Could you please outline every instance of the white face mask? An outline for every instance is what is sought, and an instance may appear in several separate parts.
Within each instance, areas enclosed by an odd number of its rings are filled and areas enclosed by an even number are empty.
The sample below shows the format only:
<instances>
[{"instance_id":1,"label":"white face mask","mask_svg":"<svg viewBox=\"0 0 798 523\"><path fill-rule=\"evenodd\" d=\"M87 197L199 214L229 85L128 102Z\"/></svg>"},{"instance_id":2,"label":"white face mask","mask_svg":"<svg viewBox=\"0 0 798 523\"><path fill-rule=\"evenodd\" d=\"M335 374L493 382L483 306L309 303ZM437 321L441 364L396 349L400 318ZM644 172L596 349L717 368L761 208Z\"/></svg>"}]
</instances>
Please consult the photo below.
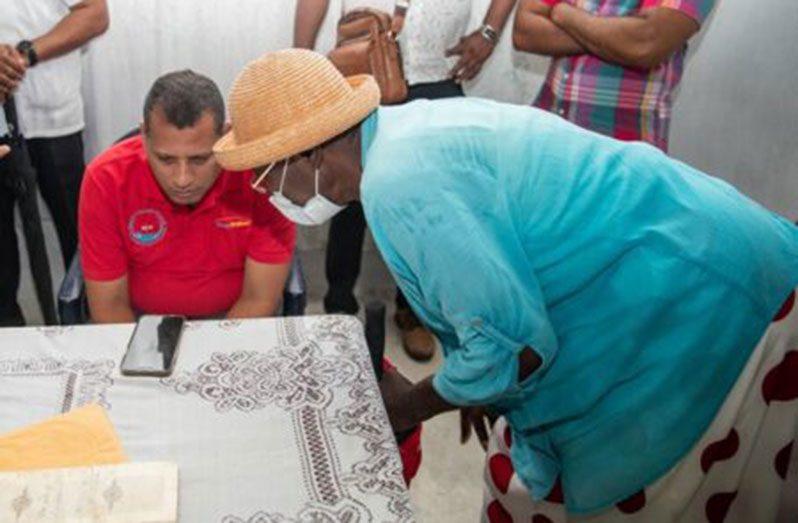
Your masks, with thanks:
<instances>
[{"instance_id":1,"label":"white face mask","mask_svg":"<svg viewBox=\"0 0 798 523\"><path fill-rule=\"evenodd\" d=\"M332 202L319 193L319 168L315 167L315 195L306 202L304 206L300 206L291 201L283 195L283 187L285 180L288 164L288 160L286 159L278 192L271 195L270 202L288 219L299 225L312 226L323 224L345 208Z\"/></svg>"}]
</instances>

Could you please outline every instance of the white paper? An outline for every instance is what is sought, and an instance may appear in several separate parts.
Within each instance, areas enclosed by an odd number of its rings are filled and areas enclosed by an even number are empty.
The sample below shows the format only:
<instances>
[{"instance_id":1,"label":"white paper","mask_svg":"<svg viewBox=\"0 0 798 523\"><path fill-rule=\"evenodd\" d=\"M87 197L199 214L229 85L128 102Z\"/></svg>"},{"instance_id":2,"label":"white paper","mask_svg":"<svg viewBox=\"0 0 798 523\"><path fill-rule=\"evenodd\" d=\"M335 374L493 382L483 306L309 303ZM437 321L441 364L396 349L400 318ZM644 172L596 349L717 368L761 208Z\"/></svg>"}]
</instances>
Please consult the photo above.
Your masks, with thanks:
<instances>
[{"instance_id":1,"label":"white paper","mask_svg":"<svg viewBox=\"0 0 798 523\"><path fill-rule=\"evenodd\" d=\"M22 472L10 472L0 473L0 521L20 523L87 523L92 522L115 523L175 523L177 519L178 469L174 463L153 462L91 467L81 467Z\"/></svg>"}]
</instances>

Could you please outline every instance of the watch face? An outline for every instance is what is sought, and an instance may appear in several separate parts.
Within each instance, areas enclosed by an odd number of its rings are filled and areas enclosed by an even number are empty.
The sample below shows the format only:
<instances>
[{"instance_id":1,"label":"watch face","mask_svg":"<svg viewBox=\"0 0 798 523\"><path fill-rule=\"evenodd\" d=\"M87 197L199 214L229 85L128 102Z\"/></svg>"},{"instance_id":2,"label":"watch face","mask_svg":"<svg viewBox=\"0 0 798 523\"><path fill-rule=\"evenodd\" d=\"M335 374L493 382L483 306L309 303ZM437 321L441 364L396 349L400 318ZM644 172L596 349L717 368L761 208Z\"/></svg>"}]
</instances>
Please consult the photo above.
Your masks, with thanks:
<instances>
[{"instance_id":1,"label":"watch face","mask_svg":"<svg viewBox=\"0 0 798 523\"><path fill-rule=\"evenodd\" d=\"M32 42L26 40L19 43L16 48L22 54L26 57L29 67L35 66L38 61L38 57L33 46Z\"/></svg>"},{"instance_id":2,"label":"watch face","mask_svg":"<svg viewBox=\"0 0 798 523\"><path fill-rule=\"evenodd\" d=\"M498 35L495 30L488 26L483 26L481 29L481 33L483 37L493 43L497 43L496 42L498 38Z\"/></svg>"}]
</instances>

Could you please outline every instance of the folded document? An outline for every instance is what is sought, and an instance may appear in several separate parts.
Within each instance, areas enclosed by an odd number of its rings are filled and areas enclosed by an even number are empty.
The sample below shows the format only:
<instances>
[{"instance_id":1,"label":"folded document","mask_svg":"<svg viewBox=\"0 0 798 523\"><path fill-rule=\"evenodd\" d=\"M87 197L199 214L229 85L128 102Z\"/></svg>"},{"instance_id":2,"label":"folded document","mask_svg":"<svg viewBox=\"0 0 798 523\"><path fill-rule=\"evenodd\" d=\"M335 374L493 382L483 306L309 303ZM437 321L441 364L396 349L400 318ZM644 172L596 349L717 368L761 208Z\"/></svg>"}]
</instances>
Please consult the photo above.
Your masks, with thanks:
<instances>
[{"instance_id":1,"label":"folded document","mask_svg":"<svg viewBox=\"0 0 798 523\"><path fill-rule=\"evenodd\" d=\"M178 471L176 464L153 462L15 472L0 472L0 521L20 523L100 523L175 523L177 519Z\"/></svg>"},{"instance_id":2,"label":"folded document","mask_svg":"<svg viewBox=\"0 0 798 523\"><path fill-rule=\"evenodd\" d=\"M120 442L104 409L98 405L89 405L4 435L0 436L0 471L15 471L122 463L127 461Z\"/></svg>"}]
</instances>

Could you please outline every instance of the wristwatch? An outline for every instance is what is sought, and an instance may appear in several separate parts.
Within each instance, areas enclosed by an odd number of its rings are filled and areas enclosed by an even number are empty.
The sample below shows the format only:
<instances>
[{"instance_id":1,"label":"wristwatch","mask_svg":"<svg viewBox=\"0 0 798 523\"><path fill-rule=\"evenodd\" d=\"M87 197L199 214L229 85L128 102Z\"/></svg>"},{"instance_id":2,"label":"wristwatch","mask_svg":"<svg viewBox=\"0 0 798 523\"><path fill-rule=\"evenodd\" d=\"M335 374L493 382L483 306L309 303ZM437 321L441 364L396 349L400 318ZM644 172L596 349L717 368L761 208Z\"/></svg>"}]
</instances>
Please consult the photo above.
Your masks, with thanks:
<instances>
[{"instance_id":1,"label":"wristwatch","mask_svg":"<svg viewBox=\"0 0 798 523\"><path fill-rule=\"evenodd\" d=\"M38 56L32 42L28 40L23 40L18 43L16 47L17 51L21 53L26 59L28 63L28 67L32 67L36 65L39 61Z\"/></svg>"},{"instance_id":2,"label":"wristwatch","mask_svg":"<svg viewBox=\"0 0 798 523\"><path fill-rule=\"evenodd\" d=\"M484 23L479 29L480 35L491 43L496 44L499 39L499 35L495 28L488 23Z\"/></svg>"}]
</instances>

